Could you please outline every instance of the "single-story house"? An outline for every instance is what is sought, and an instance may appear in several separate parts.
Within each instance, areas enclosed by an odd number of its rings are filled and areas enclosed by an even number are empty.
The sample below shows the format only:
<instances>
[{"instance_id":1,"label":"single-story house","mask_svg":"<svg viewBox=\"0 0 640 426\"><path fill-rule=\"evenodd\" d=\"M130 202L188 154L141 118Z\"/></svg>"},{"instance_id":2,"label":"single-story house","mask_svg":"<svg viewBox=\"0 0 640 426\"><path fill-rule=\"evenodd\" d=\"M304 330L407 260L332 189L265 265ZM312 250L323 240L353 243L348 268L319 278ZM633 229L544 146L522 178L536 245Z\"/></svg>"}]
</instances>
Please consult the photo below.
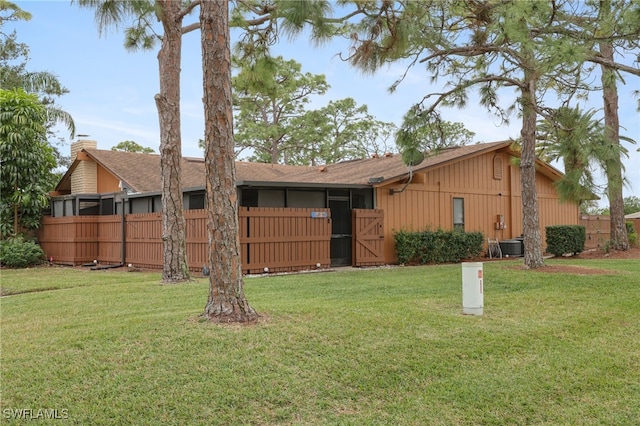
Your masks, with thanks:
<instances>
[{"instance_id":1,"label":"single-story house","mask_svg":"<svg viewBox=\"0 0 640 426\"><path fill-rule=\"evenodd\" d=\"M640 219L640 212L638 212L634 213L625 215L625 219Z\"/></svg>"},{"instance_id":2,"label":"single-story house","mask_svg":"<svg viewBox=\"0 0 640 426\"><path fill-rule=\"evenodd\" d=\"M320 166L291 166L236 161L236 183L241 207L329 209L331 225L330 259L333 265L352 265L353 211L369 210L380 213L377 225L382 247L380 253L383 263L395 263L394 232L399 230L454 229L483 232L486 237L504 240L520 236L522 232L522 206L519 168L512 160L520 154L508 140L446 149L411 167L405 166L400 155L390 154ZM99 150L95 141L81 140L72 145L72 165L51 194L51 216L110 215L159 212L160 208L160 155ZM561 202L553 184L562 177L562 172L539 160L536 165L540 224L543 240L545 226L559 224L578 224L580 207L575 203ZM204 197L205 171L203 158L186 158L182 160L182 181L185 209L204 209Z\"/></svg>"}]
</instances>

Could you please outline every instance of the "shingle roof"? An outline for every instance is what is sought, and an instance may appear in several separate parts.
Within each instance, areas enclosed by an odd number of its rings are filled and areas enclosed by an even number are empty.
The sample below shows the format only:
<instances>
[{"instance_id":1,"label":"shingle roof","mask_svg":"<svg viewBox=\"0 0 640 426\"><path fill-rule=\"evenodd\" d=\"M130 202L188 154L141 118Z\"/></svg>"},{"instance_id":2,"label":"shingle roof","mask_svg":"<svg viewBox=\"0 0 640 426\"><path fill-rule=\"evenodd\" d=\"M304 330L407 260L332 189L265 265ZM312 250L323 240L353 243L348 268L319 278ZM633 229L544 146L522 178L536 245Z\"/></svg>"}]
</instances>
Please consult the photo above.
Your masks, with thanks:
<instances>
[{"instance_id":1,"label":"shingle roof","mask_svg":"<svg viewBox=\"0 0 640 426\"><path fill-rule=\"evenodd\" d=\"M324 183L336 183L369 184L369 178L382 178L379 184L386 184L407 177L409 169L402 160L401 155L387 156L349 161L326 166L326 172L321 174L321 178L316 178ZM509 147L511 142L495 142L493 143L479 144L447 149L438 152L431 156L427 155L426 159L421 163L413 167L413 171L417 172L435 167L442 164L460 160L486 152Z\"/></svg>"},{"instance_id":2,"label":"shingle roof","mask_svg":"<svg viewBox=\"0 0 640 426\"><path fill-rule=\"evenodd\" d=\"M321 166L288 166L240 162L236 163L236 176L238 184L249 183L284 183L338 185L350 185L354 186L371 185L370 178L382 178L378 184L384 184L404 178L410 173L408 167L404 164L400 155L392 155L372 158L354 160ZM509 147L511 142L496 142L484 144L478 144L443 150L436 155L427 158L420 164L414 167L414 172L434 167L444 163L459 160L485 152Z\"/></svg>"},{"instance_id":3,"label":"shingle roof","mask_svg":"<svg viewBox=\"0 0 640 426\"><path fill-rule=\"evenodd\" d=\"M157 154L151 154L133 153L109 150L85 149L88 155L121 180L128 187L134 192L148 192L159 191L161 188L161 179L160 156ZM203 186L205 181L204 167L189 161L183 157L181 164L182 172L182 184L183 188L199 186Z\"/></svg>"},{"instance_id":4,"label":"shingle roof","mask_svg":"<svg viewBox=\"0 0 640 426\"><path fill-rule=\"evenodd\" d=\"M323 166L296 166L260 163L236 162L236 180L238 185L272 185L276 184L337 186L344 185L354 186L371 185L370 178L381 178L374 185L382 185L403 179L408 175L409 171L399 154L379 157L347 161ZM146 154L94 149L83 149L88 155L118 178L134 192L153 192L161 190L160 177L160 156L156 154ZM421 164L414 166L413 171L417 172L485 153L501 149L509 149L510 141L471 145L447 149L425 159ZM204 187L206 178L205 174L204 159L184 157L182 161L182 188ZM60 189L70 173L68 171L56 189Z\"/></svg>"}]
</instances>

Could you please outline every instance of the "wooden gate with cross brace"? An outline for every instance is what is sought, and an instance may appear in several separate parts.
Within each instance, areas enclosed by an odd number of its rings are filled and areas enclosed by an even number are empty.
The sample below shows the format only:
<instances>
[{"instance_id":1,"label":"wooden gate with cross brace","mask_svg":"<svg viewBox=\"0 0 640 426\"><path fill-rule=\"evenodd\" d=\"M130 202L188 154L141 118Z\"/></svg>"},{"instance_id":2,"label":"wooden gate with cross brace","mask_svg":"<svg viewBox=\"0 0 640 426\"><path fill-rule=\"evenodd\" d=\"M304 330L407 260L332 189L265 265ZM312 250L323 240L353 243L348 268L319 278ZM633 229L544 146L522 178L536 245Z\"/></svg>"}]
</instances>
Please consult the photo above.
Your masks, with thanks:
<instances>
[{"instance_id":1,"label":"wooden gate with cross brace","mask_svg":"<svg viewBox=\"0 0 640 426\"><path fill-rule=\"evenodd\" d=\"M353 229L353 239L352 264L357 267L366 266L376 266L384 264L384 214L383 210L377 209L352 209Z\"/></svg>"}]
</instances>

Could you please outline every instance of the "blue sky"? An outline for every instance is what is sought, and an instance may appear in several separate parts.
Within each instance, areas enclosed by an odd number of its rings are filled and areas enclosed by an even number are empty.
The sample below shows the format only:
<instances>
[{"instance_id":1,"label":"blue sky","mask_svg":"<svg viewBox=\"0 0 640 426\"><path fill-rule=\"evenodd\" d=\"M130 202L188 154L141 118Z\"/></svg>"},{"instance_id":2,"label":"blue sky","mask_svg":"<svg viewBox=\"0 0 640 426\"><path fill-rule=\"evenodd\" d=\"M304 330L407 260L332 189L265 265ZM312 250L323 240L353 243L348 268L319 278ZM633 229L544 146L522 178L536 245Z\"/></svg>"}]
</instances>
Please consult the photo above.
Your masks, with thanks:
<instances>
[{"instance_id":1,"label":"blue sky","mask_svg":"<svg viewBox=\"0 0 640 426\"><path fill-rule=\"evenodd\" d=\"M71 92L58 100L59 105L73 116L78 132L98 141L99 149L109 149L123 140L133 140L158 152L159 140L158 118L154 98L159 89L156 52L127 52L123 46L123 34L113 29L99 36L92 11L79 8L68 1L16 1L19 6L33 15L32 21L6 24L4 30L17 29L18 40L30 46L29 71L52 71ZM403 114L426 94L434 90L428 74L421 68L412 69L405 80L392 95L386 90L406 69L401 65L392 65L372 75L364 75L339 59L336 54L348 51L348 43L340 40L317 49L302 38L292 43L284 39L273 52L301 63L303 72L325 75L331 88L326 95L314 98L310 108L319 108L334 100L352 97L360 105L367 105L371 114L379 120L400 124ZM203 137L204 127L202 108L201 56L199 31L184 36L181 91L183 156L203 156L197 141ZM475 142L490 142L518 137L520 131L518 117L513 117L510 126L501 125L472 99L465 110L445 110L443 116L450 121L461 122L476 134ZM626 85L619 88L621 133L640 141L640 118L632 92L640 87L640 78L626 76ZM640 196L640 154L635 146L629 146L630 158L625 160L626 176L632 186L624 189L624 196ZM506 92L499 98L506 104L516 98L514 94ZM601 96L593 94L592 107L600 108ZM68 146L60 149L68 153L69 137L62 132Z\"/></svg>"}]
</instances>

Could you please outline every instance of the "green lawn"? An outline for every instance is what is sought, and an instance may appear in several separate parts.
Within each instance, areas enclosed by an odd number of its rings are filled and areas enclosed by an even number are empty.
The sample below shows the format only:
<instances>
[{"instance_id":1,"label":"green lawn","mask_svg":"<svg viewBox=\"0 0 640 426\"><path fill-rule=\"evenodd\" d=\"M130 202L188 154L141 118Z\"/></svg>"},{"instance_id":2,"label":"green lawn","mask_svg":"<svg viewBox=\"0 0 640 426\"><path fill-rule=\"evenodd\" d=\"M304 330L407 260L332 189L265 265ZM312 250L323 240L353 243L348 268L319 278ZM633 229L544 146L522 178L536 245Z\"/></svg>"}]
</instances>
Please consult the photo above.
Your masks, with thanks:
<instances>
[{"instance_id":1,"label":"green lawn","mask_svg":"<svg viewBox=\"0 0 640 426\"><path fill-rule=\"evenodd\" d=\"M263 315L259 324L248 326L221 326L199 321L208 295L208 281L201 279L182 285L161 285L159 274L53 268L2 271L0 281L4 296L1 300L1 424L24 424L14 413L32 417L58 415L66 420L43 420L38 424L235 425L506 425L640 425L640 260L608 260L596 261L561 260L565 264L610 269L611 274L584 276L518 270L519 260L484 263L485 308L483 317L461 315L461 265L413 267L246 278L246 295L253 307Z\"/></svg>"}]
</instances>

